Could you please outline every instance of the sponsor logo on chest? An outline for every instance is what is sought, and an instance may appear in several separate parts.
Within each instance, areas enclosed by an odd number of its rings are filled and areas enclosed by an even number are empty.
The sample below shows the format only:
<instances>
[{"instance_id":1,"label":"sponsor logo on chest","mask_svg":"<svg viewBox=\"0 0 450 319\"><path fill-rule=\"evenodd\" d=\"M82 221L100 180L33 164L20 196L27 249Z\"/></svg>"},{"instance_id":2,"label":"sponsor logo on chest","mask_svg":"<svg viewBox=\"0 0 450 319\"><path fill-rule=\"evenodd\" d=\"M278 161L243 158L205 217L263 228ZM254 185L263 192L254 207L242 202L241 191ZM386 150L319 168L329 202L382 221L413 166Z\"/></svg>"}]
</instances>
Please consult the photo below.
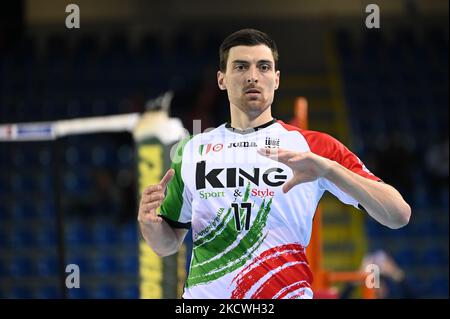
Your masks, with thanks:
<instances>
[{"instance_id":1,"label":"sponsor logo on chest","mask_svg":"<svg viewBox=\"0 0 450 319\"><path fill-rule=\"evenodd\" d=\"M252 141L253 142L242 141L241 142L237 142L229 143L228 148L252 148L250 147L256 148L258 146L256 142Z\"/></svg>"},{"instance_id":2,"label":"sponsor logo on chest","mask_svg":"<svg viewBox=\"0 0 450 319\"><path fill-rule=\"evenodd\" d=\"M196 184L196 189L199 190L209 187L214 188L227 188L242 187L249 181L255 185L260 186L262 181L266 186L277 187L283 184L286 180L287 176L283 169L279 167L273 167L265 169L253 168L250 172L243 169L234 167L224 168L215 168L207 170L205 161L201 161L196 164L195 172Z\"/></svg>"}]
</instances>

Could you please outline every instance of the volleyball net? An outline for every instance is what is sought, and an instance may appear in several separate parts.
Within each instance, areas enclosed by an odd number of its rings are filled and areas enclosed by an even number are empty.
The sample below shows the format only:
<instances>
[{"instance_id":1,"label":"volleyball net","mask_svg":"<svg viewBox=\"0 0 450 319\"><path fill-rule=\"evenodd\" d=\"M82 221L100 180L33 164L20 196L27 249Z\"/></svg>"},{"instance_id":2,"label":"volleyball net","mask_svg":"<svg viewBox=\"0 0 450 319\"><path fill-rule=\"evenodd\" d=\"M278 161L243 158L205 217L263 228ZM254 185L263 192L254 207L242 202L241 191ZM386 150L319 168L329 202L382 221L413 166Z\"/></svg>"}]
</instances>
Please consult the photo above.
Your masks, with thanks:
<instances>
[{"instance_id":1,"label":"volleyball net","mask_svg":"<svg viewBox=\"0 0 450 319\"><path fill-rule=\"evenodd\" d=\"M71 194L63 194L70 188L86 201L90 200L87 190L95 191L92 184L96 183L95 169L103 170L107 165L108 157L119 157L119 147L103 153L104 160L97 160L97 165L87 170L80 158L88 157L91 150L94 157L98 157L99 149L83 147L101 135L103 141L117 139L115 133L131 135L134 162L137 185L135 197L137 202L143 189L149 185L158 183L170 163L170 151L173 145L189 133L184 128L180 119L168 117L169 109L173 93L169 91L155 99L147 102L145 113L134 113L94 117L68 119L48 122L12 123L0 125L0 143L19 143L18 149L30 148L30 142L49 142L52 155L56 160L52 165L40 171L39 175L54 176L49 183L53 184L52 191L40 195L47 198L45 201L54 202L55 214L52 221L41 219L39 213L34 215L30 212L41 209L36 207L29 210L31 219L30 245L24 245L28 250L17 249L6 257L12 261L11 274L20 273L31 282L35 282L32 296L46 296L40 293L39 286L51 287L55 290L55 280L48 279L58 277L57 289L59 293L49 295L49 297L78 297L85 298L106 297L175 298L180 296L186 273L186 248L182 248L180 253L175 256L160 258L153 252L138 234L135 217L133 221L135 235L129 235L134 241L120 241L121 232L126 232L108 218L95 221L93 216L85 222L73 218L65 205ZM66 268L67 263L77 263L80 268L81 286L97 292L68 289L65 281L67 277ZM137 272L138 281L131 279L131 283L137 285L139 293L120 294L121 288L129 286L125 284L111 285L102 284L94 277L110 277L109 281L124 281L133 277L130 273L124 276L119 276L125 271ZM47 272L41 269L48 259L44 251L33 247L32 242L37 242L46 234L53 234L53 241L49 240L47 248L55 248L48 254L56 258L47 263ZM70 160L73 180L68 180L69 184L80 184L66 187L65 167L59 164L59 160L76 156L78 160ZM29 172L25 169L17 174L5 175L7 180L20 179L27 180L30 176L22 178ZM113 228L116 233L108 232L107 227L89 225L89 223L99 224L103 221ZM22 265L14 265L17 259L30 261L24 273ZM138 255L128 254L123 251L135 249L126 245L131 243L137 246ZM12 282L6 289L5 295L13 295L16 288ZM61 147L61 141L77 137L68 147ZM33 167L33 157L25 155L28 162L27 167ZM11 234L11 245L15 245L15 238L22 234ZM137 269L126 265L133 265L134 261L125 259L137 259ZM120 170L120 166L110 165L107 169ZM21 248L21 243L25 240L19 238L17 248ZM74 210L82 210L84 206L79 205ZM20 186L15 195L21 196ZM93 162L88 160L84 164L89 165ZM34 224L39 224L38 229L34 229ZM99 238L103 244L94 241ZM111 245L105 243L109 238ZM36 252L37 256L32 255L31 251ZM5 157L14 157L8 153ZM138 211L129 213L136 215ZM34 202L27 206L32 207ZM22 154L30 154L26 151Z\"/></svg>"}]
</instances>

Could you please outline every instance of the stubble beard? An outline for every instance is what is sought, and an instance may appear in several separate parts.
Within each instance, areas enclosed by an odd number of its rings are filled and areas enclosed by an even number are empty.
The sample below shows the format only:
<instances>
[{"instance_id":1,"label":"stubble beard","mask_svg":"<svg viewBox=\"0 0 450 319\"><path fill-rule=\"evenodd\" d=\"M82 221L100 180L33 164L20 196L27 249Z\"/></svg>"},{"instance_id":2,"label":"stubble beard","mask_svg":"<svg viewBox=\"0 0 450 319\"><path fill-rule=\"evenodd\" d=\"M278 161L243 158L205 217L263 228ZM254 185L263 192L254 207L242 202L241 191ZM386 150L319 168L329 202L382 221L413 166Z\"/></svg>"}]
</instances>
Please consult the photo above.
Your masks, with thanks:
<instances>
[{"instance_id":1,"label":"stubble beard","mask_svg":"<svg viewBox=\"0 0 450 319\"><path fill-rule=\"evenodd\" d=\"M242 103L240 109L245 113L249 115L250 117L255 118L257 117L265 111L267 110L267 109L270 105L267 101L260 99L255 99L251 100L245 99Z\"/></svg>"}]
</instances>

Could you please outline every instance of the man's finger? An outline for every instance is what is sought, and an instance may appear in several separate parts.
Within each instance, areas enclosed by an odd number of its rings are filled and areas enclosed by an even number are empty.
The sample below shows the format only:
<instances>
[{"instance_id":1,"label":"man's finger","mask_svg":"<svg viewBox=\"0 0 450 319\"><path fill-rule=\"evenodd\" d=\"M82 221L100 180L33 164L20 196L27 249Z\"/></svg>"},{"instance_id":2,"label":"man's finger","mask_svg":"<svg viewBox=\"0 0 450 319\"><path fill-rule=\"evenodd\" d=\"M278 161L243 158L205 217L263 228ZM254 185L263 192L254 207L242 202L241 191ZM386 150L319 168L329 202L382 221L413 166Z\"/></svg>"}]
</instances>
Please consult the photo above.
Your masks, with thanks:
<instances>
[{"instance_id":1,"label":"man's finger","mask_svg":"<svg viewBox=\"0 0 450 319\"><path fill-rule=\"evenodd\" d=\"M159 206L160 206L158 202L155 202L150 204L145 204L141 206L139 216L141 220L147 221L149 220L153 222L158 221L162 218L157 215L157 210Z\"/></svg>"},{"instance_id":2,"label":"man's finger","mask_svg":"<svg viewBox=\"0 0 450 319\"><path fill-rule=\"evenodd\" d=\"M258 149L258 152L263 155L272 155L283 154L287 152L288 151L284 149L274 148L262 148Z\"/></svg>"},{"instance_id":3,"label":"man's finger","mask_svg":"<svg viewBox=\"0 0 450 319\"><path fill-rule=\"evenodd\" d=\"M295 162L300 160L304 158L304 154L303 153L299 153L288 159L288 162Z\"/></svg>"},{"instance_id":4,"label":"man's finger","mask_svg":"<svg viewBox=\"0 0 450 319\"><path fill-rule=\"evenodd\" d=\"M164 193L162 192L155 192L150 195L144 195L142 198L142 204L150 203L156 201L162 201L165 197Z\"/></svg>"},{"instance_id":5,"label":"man's finger","mask_svg":"<svg viewBox=\"0 0 450 319\"><path fill-rule=\"evenodd\" d=\"M143 204L144 206L144 208L146 212L150 212L152 210L161 206L162 201L155 201L147 204Z\"/></svg>"},{"instance_id":6,"label":"man's finger","mask_svg":"<svg viewBox=\"0 0 450 319\"><path fill-rule=\"evenodd\" d=\"M159 184L160 185L165 189L170 180L172 179L175 173L174 169L170 168L172 169L169 169L161 180Z\"/></svg>"},{"instance_id":7,"label":"man's finger","mask_svg":"<svg viewBox=\"0 0 450 319\"><path fill-rule=\"evenodd\" d=\"M263 149L259 149L258 152L260 154L273 160L275 160L284 163L290 158L294 155L291 152L283 150Z\"/></svg>"},{"instance_id":8,"label":"man's finger","mask_svg":"<svg viewBox=\"0 0 450 319\"><path fill-rule=\"evenodd\" d=\"M161 191L162 189L161 185L157 184L159 185L153 185L148 187L144 190L144 194L152 194L154 192Z\"/></svg>"},{"instance_id":9,"label":"man's finger","mask_svg":"<svg viewBox=\"0 0 450 319\"><path fill-rule=\"evenodd\" d=\"M285 183L284 184L282 188L282 190L285 194L286 193L290 190L295 186L298 184L293 180L295 179L291 179Z\"/></svg>"},{"instance_id":10,"label":"man's finger","mask_svg":"<svg viewBox=\"0 0 450 319\"><path fill-rule=\"evenodd\" d=\"M141 216L140 221L144 223L144 224L151 223L157 223L162 222L162 218L161 217L156 215L157 214L146 214L143 216Z\"/></svg>"}]
</instances>

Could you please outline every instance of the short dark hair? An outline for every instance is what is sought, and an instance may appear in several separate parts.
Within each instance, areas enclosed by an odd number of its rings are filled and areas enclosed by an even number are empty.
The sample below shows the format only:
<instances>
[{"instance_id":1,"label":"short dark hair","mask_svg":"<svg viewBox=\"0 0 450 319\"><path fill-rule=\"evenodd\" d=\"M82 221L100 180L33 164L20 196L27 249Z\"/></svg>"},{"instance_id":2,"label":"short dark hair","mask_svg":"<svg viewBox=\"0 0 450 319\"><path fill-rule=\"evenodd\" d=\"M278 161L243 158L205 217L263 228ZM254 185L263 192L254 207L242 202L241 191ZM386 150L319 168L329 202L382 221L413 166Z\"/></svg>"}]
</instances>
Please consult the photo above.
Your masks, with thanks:
<instances>
[{"instance_id":1,"label":"short dark hair","mask_svg":"<svg viewBox=\"0 0 450 319\"><path fill-rule=\"evenodd\" d=\"M261 31L254 29L247 28L238 31L228 36L222 43L220 47L219 53L220 59L220 71L225 72L229 53L229 50L233 47L242 45L247 46L265 45L271 49L273 56L275 64L275 69L277 69L278 59L278 51L275 42L265 33Z\"/></svg>"}]
</instances>

